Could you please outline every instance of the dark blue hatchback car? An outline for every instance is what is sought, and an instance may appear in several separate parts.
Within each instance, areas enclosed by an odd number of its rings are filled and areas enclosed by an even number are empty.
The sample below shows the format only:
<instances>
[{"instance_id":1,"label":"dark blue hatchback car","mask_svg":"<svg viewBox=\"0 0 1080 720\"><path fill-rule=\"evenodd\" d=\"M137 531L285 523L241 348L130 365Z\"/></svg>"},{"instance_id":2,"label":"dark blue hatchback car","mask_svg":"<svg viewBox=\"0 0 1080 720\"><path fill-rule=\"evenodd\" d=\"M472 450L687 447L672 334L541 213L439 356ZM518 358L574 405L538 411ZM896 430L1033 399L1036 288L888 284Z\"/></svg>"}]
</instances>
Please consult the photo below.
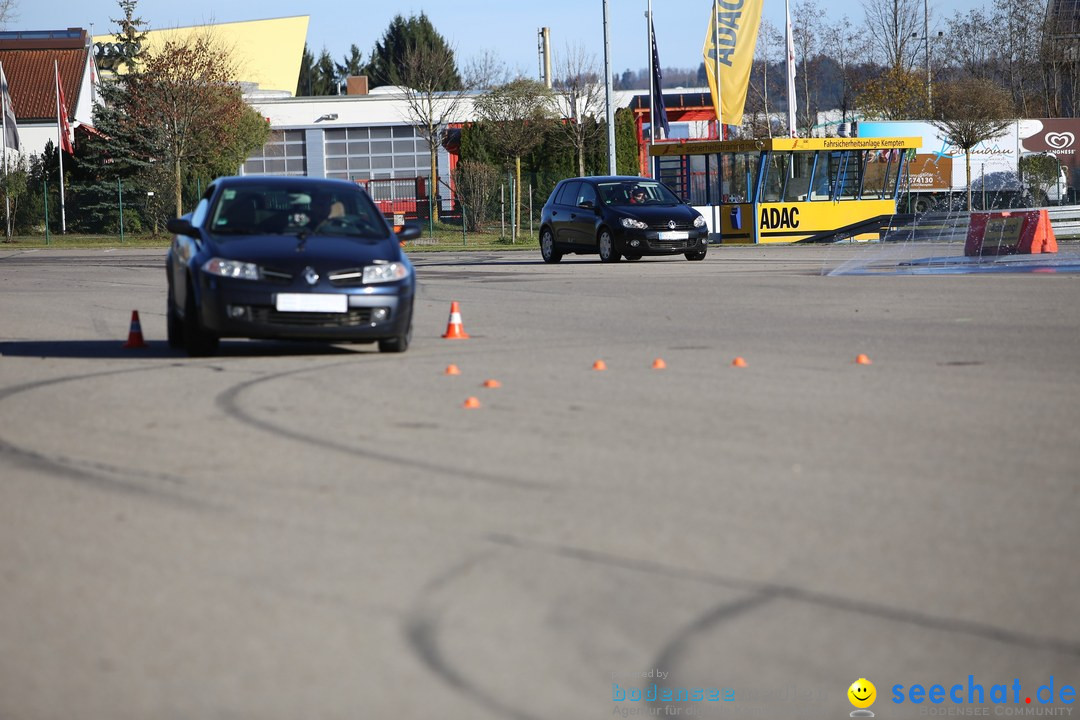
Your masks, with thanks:
<instances>
[{"instance_id":1,"label":"dark blue hatchback car","mask_svg":"<svg viewBox=\"0 0 1080 720\"><path fill-rule=\"evenodd\" d=\"M567 253L598 253L603 262L616 262L623 257L635 261L646 255L684 254L688 260L704 260L707 251L708 231L705 220L696 210L684 203L662 182L645 178L622 176L572 178L561 181L552 192L543 209L540 232L541 253L545 262L557 262Z\"/></svg>"},{"instance_id":2,"label":"dark blue hatchback car","mask_svg":"<svg viewBox=\"0 0 1080 720\"><path fill-rule=\"evenodd\" d=\"M169 344L193 355L214 354L222 337L266 338L347 342L377 342L381 351L404 352L411 341L413 301L416 287L415 272L399 242L420 236L420 227L411 224L395 234L364 190L351 182L302 177L249 176L220 178L211 184L192 213L168 222L168 228L174 235L166 260L168 288L167 323Z\"/></svg>"}]
</instances>

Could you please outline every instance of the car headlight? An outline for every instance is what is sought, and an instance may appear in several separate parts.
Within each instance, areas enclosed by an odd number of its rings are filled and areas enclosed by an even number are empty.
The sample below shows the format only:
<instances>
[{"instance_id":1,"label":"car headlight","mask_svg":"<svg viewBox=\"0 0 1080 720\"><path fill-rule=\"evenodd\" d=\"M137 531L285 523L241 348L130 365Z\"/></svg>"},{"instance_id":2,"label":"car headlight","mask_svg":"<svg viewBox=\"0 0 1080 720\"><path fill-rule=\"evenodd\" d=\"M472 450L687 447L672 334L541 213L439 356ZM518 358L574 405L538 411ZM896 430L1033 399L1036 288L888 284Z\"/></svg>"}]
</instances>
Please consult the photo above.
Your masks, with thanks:
<instances>
[{"instance_id":1,"label":"car headlight","mask_svg":"<svg viewBox=\"0 0 1080 720\"><path fill-rule=\"evenodd\" d=\"M375 264L364 267L362 280L364 284L370 284L390 282L401 280L408 276L408 269L404 263L396 262L377 262Z\"/></svg>"},{"instance_id":2,"label":"car headlight","mask_svg":"<svg viewBox=\"0 0 1080 720\"><path fill-rule=\"evenodd\" d=\"M699 215L694 219L694 226L698 228L706 226L706 221L703 216Z\"/></svg>"},{"instance_id":3,"label":"car headlight","mask_svg":"<svg viewBox=\"0 0 1080 720\"><path fill-rule=\"evenodd\" d=\"M647 229L648 225L645 223L635 219L631 218L622 218L621 221L622 226L626 228L639 229Z\"/></svg>"},{"instance_id":4,"label":"car headlight","mask_svg":"<svg viewBox=\"0 0 1080 720\"><path fill-rule=\"evenodd\" d=\"M261 279L260 267L252 263L244 262L214 257L205 262L202 267L203 272L221 277L234 279L255 280Z\"/></svg>"}]
</instances>

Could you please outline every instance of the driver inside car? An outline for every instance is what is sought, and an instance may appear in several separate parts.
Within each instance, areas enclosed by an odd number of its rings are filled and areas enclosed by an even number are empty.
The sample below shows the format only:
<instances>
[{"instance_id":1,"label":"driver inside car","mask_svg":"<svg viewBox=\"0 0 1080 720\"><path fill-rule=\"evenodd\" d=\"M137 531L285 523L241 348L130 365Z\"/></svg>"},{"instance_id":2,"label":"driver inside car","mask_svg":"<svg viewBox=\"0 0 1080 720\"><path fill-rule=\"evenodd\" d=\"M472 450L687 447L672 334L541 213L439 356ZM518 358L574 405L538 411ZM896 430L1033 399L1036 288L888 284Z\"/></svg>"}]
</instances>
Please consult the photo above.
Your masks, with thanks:
<instances>
[{"instance_id":1,"label":"driver inside car","mask_svg":"<svg viewBox=\"0 0 1080 720\"><path fill-rule=\"evenodd\" d=\"M310 216L309 225L313 230L317 230L328 222L345 215L345 208L342 202L332 200L329 196L323 195L318 195L312 198L310 209Z\"/></svg>"}]
</instances>

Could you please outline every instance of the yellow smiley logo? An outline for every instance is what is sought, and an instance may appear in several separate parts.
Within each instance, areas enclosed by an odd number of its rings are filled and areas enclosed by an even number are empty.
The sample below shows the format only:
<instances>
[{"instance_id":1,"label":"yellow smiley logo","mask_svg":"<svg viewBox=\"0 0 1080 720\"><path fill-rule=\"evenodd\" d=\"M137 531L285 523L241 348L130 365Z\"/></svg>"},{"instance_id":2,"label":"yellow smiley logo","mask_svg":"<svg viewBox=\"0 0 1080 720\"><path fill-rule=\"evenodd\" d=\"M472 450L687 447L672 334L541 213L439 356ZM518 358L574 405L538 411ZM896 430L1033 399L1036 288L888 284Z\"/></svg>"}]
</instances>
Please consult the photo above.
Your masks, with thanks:
<instances>
[{"instance_id":1,"label":"yellow smiley logo","mask_svg":"<svg viewBox=\"0 0 1080 720\"><path fill-rule=\"evenodd\" d=\"M853 706L857 708L868 708L873 704L876 698L876 688L870 681L864 678L861 678L851 684L848 690L848 697Z\"/></svg>"}]
</instances>

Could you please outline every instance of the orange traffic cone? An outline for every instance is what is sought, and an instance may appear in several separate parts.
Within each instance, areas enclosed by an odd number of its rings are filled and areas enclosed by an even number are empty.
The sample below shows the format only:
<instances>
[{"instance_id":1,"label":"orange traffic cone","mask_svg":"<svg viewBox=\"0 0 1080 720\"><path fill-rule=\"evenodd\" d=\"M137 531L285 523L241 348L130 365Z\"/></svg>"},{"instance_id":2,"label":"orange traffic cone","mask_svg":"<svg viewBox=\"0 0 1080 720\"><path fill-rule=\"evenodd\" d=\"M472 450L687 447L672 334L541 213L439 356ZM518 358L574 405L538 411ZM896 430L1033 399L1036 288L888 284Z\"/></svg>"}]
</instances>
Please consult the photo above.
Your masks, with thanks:
<instances>
[{"instance_id":1,"label":"orange traffic cone","mask_svg":"<svg viewBox=\"0 0 1080 720\"><path fill-rule=\"evenodd\" d=\"M452 301L449 319L446 332L442 337L445 339L467 339L470 337L463 329L459 306L457 301Z\"/></svg>"},{"instance_id":2,"label":"orange traffic cone","mask_svg":"<svg viewBox=\"0 0 1080 720\"><path fill-rule=\"evenodd\" d=\"M126 349L139 349L149 347L143 337L139 316L137 310L133 310L132 312L128 339L122 347Z\"/></svg>"}]
</instances>

